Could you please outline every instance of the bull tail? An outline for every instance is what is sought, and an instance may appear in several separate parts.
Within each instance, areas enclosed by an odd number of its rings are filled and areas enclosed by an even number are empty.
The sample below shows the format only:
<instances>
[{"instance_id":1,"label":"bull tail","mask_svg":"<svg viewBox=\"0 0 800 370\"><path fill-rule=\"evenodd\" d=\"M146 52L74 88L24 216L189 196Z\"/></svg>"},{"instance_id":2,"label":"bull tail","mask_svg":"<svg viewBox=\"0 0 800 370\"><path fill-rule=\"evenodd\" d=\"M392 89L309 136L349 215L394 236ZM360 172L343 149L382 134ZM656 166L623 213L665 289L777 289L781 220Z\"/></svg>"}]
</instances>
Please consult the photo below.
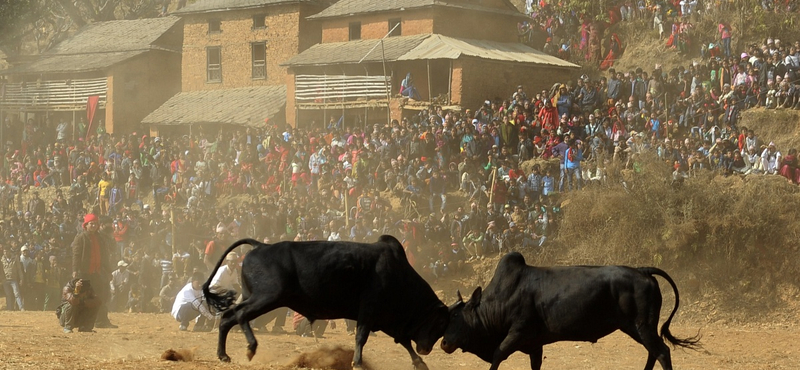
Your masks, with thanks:
<instances>
[{"instance_id":1,"label":"bull tail","mask_svg":"<svg viewBox=\"0 0 800 370\"><path fill-rule=\"evenodd\" d=\"M209 305L221 312L226 310L232 306L236 298L236 293L232 291L226 291L218 293L214 293L210 291L210 284L213 278L225 260L226 256L234 249L239 246L245 244L256 245L263 244L255 240L247 238L249 239L242 239L235 242L225 250L209 276L207 281L203 284L202 290L205 298Z\"/></svg>"},{"instance_id":2,"label":"bull tail","mask_svg":"<svg viewBox=\"0 0 800 370\"><path fill-rule=\"evenodd\" d=\"M698 349L702 347L699 342L701 337L699 333L692 337L683 339L674 337L668 328L679 307L679 294L677 286L671 277L664 271L660 269L652 267L648 267L646 268L640 268L639 271L647 275L656 275L665 279L673 289L675 297L675 305L671 313L667 319L663 324L661 328L661 337L669 341L672 345L692 349Z\"/></svg>"}]
</instances>

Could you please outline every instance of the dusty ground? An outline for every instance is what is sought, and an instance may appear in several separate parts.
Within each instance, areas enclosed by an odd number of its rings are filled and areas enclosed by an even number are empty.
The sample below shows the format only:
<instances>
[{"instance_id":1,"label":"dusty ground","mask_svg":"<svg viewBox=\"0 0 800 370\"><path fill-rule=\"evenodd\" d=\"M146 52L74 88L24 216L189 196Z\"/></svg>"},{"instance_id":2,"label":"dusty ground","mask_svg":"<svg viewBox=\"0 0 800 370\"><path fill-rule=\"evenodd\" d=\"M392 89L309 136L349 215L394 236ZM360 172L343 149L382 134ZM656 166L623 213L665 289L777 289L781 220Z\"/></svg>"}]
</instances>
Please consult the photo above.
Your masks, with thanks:
<instances>
[{"instance_id":1,"label":"dusty ground","mask_svg":"<svg viewBox=\"0 0 800 370\"><path fill-rule=\"evenodd\" d=\"M251 363L246 361L244 336L239 332L232 332L228 341L229 354L233 357L233 364L221 364L215 358L217 333L179 332L175 321L168 314L111 314L112 321L119 325L120 329L96 329L96 333L63 334L52 312L2 312L0 318L0 368L5 369L283 369L302 353L313 351L323 346L340 346L352 350L354 338L345 333L341 319L336 329L328 330L325 338L316 343L314 339L288 335L256 334L260 344L258 353ZM796 369L800 358L800 351L794 344L800 340L800 328L773 325L768 327L748 328L713 326L702 328L704 352L673 350L673 361L676 369L720 370ZM623 334L615 333L593 345L588 343L559 343L545 347L544 369L642 369L646 355L644 349ZM411 366L407 354L386 335L380 334L370 338L363 356L374 370L409 370ZM437 347L425 360L432 370L489 368L487 364L472 355L458 352L448 356ZM190 363L175 363L159 360L165 349L195 348L195 360ZM528 357L516 353L502 365L502 369L529 369ZM673 333L683 336L694 333L697 327L689 322L673 326Z\"/></svg>"}]
</instances>

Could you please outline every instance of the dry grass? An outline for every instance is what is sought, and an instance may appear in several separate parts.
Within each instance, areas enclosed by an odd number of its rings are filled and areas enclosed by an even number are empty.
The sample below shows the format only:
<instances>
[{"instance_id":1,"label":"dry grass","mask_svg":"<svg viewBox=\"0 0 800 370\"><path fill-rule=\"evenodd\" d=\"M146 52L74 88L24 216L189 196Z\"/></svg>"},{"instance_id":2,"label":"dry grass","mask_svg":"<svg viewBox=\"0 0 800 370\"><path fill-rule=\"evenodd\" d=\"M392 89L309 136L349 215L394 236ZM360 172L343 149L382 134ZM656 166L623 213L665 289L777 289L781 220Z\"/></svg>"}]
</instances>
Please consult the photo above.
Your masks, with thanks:
<instances>
[{"instance_id":1,"label":"dry grass","mask_svg":"<svg viewBox=\"0 0 800 370\"><path fill-rule=\"evenodd\" d=\"M754 109L743 112L740 126L744 126L754 131L758 137L762 140L764 145L774 141L779 150L785 155L790 148L800 149L800 113L796 111L784 109L777 110Z\"/></svg>"},{"instance_id":2,"label":"dry grass","mask_svg":"<svg viewBox=\"0 0 800 370\"><path fill-rule=\"evenodd\" d=\"M637 21L619 23L608 29L607 36L615 32L619 35L625 49L620 59L615 62L613 67L618 71L632 71L639 67L648 72L654 69L656 64L661 64L664 72L680 66L687 67L692 61L679 54L675 49L671 49L666 46L667 39L659 39L657 31L648 27L652 22Z\"/></svg>"},{"instance_id":3,"label":"dry grass","mask_svg":"<svg viewBox=\"0 0 800 370\"><path fill-rule=\"evenodd\" d=\"M762 320L795 307L800 279L800 269L796 263L800 255L796 241L800 231L800 223L796 222L796 211L800 206L800 189L778 176L723 177L704 172L690 179L678 190L670 186L670 169L653 158L642 157L642 173L623 173L627 187L616 181L605 188L592 188L563 195L566 202L559 234L545 253L531 253L529 263L570 265L579 264L658 266L668 271L678 283L684 302L695 302L692 306L681 309L707 316L711 304L717 310L707 319Z\"/></svg>"}]
</instances>

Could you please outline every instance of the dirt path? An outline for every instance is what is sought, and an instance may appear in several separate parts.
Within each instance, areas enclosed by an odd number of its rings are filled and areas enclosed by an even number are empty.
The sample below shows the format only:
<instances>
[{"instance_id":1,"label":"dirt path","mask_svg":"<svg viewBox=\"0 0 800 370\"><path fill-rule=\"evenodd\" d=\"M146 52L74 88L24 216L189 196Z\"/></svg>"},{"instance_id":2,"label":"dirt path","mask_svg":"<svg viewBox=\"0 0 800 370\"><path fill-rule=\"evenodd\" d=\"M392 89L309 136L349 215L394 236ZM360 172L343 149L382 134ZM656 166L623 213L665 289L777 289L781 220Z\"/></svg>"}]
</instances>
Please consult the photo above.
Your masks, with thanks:
<instances>
[{"instance_id":1,"label":"dirt path","mask_svg":"<svg viewBox=\"0 0 800 370\"><path fill-rule=\"evenodd\" d=\"M111 314L112 321L119 325L120 329L96 329L96 333L63 334L52 312L3 312L0 317L0 368L7 369L282 369L300 354L325 346L341 346L352 350L353 338L345 333L341 319L336 329L328 330L325 338L316 343L314 339L288 335L256 334L260 344L258 353L251 363L246 362L244 336L239 332L232 332L228 341L228 349L233 361L231 365L220 364L215 357L217 335L212 333L177 332L177 323L168 314ZM676 369L719 370L796 369L800 360L800 351L795 345L800 339L800 328L776 327L746 330L730 327L711 326L702 328L704 352L673 350L673 361ZM592 345L588 343L560 343L545 347L544 369L642 369L646 358L645 350L623 334L616 333ZM363 356L373 370L407 370L411 368L407 353L385 335L379 334L369 339ZM437 347L425 360L432 370L457 369L483 369L489 366L473 355L458 352L448 356ZM173 363L160 360L161 354L168 349L197 347L194 361L190 363ZM527 357L518 353L503 363L501 370L530 369ZM697 327L690 324L673 325L673 333L681 336L693 333Z\"/></svg>"}]
</instances>

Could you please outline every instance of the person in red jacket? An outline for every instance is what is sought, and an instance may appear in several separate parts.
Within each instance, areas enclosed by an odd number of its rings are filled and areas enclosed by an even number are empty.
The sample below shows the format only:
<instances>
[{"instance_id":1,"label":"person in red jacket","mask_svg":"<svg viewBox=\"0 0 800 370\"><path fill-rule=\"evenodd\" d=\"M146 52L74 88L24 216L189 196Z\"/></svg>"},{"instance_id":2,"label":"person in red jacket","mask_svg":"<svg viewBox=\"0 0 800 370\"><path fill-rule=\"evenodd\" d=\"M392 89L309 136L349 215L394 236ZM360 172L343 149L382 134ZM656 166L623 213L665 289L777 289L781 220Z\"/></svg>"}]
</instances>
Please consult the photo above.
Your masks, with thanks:
<instances>
[{"instance_id":1,"label":"person in red jacket","mask_svg":"<svg viewBox=\"0 0 800 370\"><path fill-rule=\"evenodd\" d=\"M542 125L541 129L551 131L555 130L558 126L558 112L557 108L553 106L550 99L545 99L544 106L539 112L538 118Z\"/></svg>"},{"instance_id":2,"label":"person in red jacket","mask_svg":"<svg viewBox=\"0 0 800 370\"><path fill-rule=\"evenodd\" d=\"M129 220L124 213L116 215L113 225L113 236L119 249L119 259L125 258L125 248L128 242L129 232Z\"/></svg>"}]
</instances>

